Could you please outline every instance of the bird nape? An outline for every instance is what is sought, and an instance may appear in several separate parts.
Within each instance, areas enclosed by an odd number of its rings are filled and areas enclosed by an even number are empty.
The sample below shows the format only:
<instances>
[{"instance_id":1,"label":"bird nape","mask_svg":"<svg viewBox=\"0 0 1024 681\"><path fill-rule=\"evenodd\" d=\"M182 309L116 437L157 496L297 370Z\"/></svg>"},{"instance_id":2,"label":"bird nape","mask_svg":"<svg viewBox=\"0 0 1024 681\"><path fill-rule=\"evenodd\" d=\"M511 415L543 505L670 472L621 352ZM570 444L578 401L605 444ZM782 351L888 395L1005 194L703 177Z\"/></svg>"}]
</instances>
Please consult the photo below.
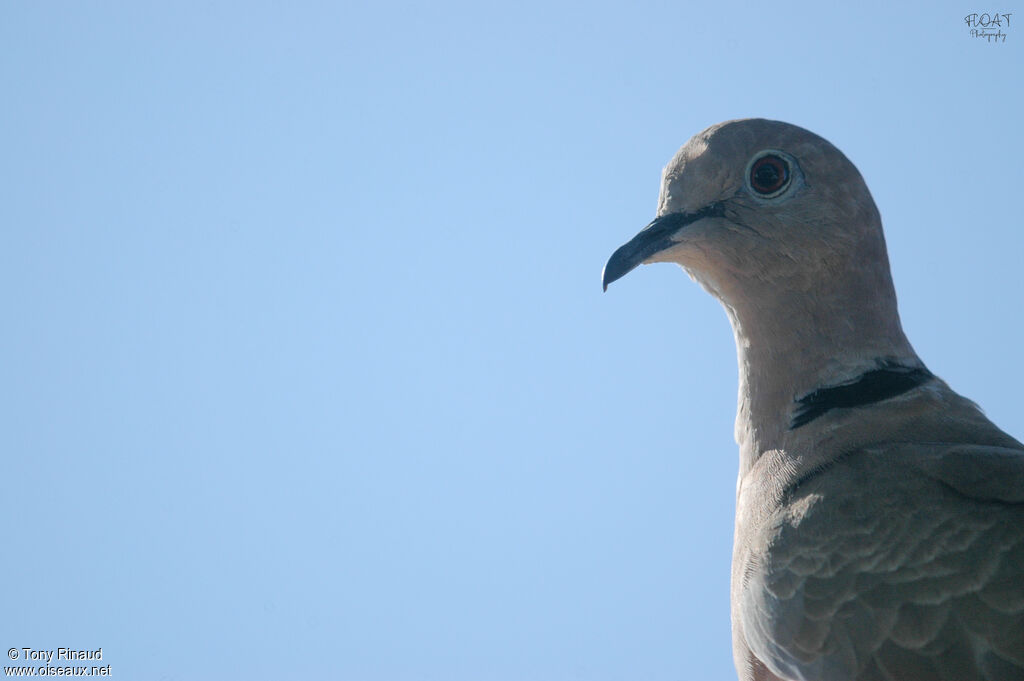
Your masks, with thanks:
<instances>
[{"instance_id":1,"label":"bird nape","mask_svg":"<svg viewBox=\"0 0 1024 681\"><path fill-rule=\"evenodd\" d=\"M880 217L866 184L853 164L828 141L795 125L748 118L711 126L684 145L664 170L657 214L649 225L610 257L602 275L604 289L640 264L674 261L723 304L737 339L740 384L736 428L740 459L731 595L734 659L742 681L1024 681L1024 446L990 422L975 404L957 394L923 365L901 329Z\"/></svg>"}]
</instances>

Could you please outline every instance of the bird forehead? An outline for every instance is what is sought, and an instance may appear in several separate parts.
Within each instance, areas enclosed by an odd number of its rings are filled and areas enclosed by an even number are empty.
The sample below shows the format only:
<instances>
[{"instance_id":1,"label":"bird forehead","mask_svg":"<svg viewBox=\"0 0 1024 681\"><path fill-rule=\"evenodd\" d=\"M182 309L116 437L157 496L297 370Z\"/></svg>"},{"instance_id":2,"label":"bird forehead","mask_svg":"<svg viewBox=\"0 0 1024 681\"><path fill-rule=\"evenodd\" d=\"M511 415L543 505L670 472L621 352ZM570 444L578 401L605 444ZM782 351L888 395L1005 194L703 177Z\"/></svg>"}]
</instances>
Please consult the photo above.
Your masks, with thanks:
<instances>
[{"instance_id":1,"label":"bird forehead","mask_svg":"<svg viewBox=\"0 0 1024 681\"><path fill-rule=\"evenodd\" d=\"M742 168L737 172L729 160L710 148L707 137L697 135L687 142L676 154L663 171L659 209L659 214L674 212L692 212L721 198L729 192L740 176Z\"/></svg>"},{"instance_id":2,"label":"bird forehead","mask_svg":"<svg viewBox=\"0 0 1024 681\"><path fill-rule=\"evenodd\" d=\"M734 193L742 183L742 176L750 156L764 146L771 149L777 138L778 126L794 127L761 119L741 119L713 125L697 134L684 144L667 165L663 174L660 212L691 212Z\"/></svg>"}]
</instances>

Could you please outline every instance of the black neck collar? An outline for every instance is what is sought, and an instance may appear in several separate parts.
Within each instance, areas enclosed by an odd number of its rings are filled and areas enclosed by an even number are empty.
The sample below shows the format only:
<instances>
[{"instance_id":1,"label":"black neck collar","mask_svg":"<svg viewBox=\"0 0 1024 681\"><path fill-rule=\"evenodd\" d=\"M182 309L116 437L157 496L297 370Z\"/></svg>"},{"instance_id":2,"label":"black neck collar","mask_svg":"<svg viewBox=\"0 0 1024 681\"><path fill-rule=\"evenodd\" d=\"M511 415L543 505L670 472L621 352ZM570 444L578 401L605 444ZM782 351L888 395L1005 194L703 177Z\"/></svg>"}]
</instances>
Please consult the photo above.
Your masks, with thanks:
<instances>
[{"instance_id":1,"label":"black neck collar","mask_svg":"<svg viewBox=\"0 0 1024 681\"><path fill-rule=\"evenodd\" d=\"M791 431L807 424L833 409L861 407L883 401L912 390L934 378L933 374L922 366L916 367L907 367L888 360L879 360L879 368L867 371L851 381L838 385L819 388L797 399L790 426Z\"/></svg>"}]
</instances>

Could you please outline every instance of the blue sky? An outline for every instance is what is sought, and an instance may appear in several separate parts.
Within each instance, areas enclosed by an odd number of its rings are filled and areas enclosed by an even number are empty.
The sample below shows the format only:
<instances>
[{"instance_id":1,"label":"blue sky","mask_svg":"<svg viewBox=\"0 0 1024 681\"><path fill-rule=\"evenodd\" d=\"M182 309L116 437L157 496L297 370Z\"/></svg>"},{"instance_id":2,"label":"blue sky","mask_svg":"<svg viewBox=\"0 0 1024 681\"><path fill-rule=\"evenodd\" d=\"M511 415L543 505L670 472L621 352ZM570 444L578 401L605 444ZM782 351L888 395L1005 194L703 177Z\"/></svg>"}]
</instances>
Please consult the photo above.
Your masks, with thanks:
<instances>
[{"instance_id":1,"label":"blue sky","mask_svg":"<svg viewBox=\"0 0 1024 681\"><path fill-rule=\"evenodd\" d=\"M0 580L6 586L0 643L10 648L102 648L114 675L122 679L333 678L353 681L733 678L728 618L728 583L737 457L732 435L737 383L732 334L719 306L674 266L644 267L601 294L600 271L609 254L653 217L661 167L693 133L724 119L759 115L800 124L830 139L860 167L883 215L905 329L924 361L1012 434L1024 437L1020 398L1024 230L1021 215L1024 14L1014 14L1003 45L970 38L963 16L984 9L954 2L831 6L814 3L129 3L4 3L0 7L0 185L0 299L5 319L0 340L0 455L4 470L0 514L8 529Z\"/></svg>"}]
</instances>

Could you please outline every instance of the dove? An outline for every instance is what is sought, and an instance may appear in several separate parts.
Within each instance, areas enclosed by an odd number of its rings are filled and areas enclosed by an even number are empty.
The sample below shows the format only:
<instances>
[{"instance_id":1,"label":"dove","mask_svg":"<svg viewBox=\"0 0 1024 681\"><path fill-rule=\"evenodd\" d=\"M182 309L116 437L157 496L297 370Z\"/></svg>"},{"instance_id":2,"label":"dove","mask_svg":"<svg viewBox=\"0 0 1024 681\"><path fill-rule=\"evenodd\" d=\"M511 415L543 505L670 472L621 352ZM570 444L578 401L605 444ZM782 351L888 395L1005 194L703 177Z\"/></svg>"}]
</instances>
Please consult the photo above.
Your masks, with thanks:
<instances>
[{"instance_id":1,"label":"dove","mask_svg":"<svg viewBox=\"0 0 1024 681\"><path fill-rule=\"evenodd\" d=\"M1024 677L1024 445L994 425L974 403L956 393L918 358L901 326L879 212L860 173L842 152L823 138L792 124L762 119L742 119L717 124L692 137L664 168L656 218L609 258L602 275L604 289L641 264L675 262L723 305L734 333L740 372L735 436L740 453L730 596L734 661L741 681L1021 681Z\"/></svg>"}]
</instances>

